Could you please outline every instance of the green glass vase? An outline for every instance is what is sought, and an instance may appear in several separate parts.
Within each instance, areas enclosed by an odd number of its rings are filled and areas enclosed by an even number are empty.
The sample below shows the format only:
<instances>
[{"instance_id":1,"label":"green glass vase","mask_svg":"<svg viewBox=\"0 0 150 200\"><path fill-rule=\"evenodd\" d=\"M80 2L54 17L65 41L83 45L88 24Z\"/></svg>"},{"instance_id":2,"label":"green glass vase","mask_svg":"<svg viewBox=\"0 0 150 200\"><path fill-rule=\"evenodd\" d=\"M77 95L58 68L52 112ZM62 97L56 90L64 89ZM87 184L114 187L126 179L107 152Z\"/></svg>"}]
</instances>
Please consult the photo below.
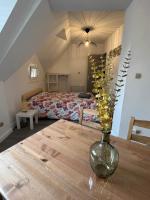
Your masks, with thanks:
<instances>
[{"instance_id":1,"label":"green glass vase","mask_svg":"<svg viewBox=\"0 0 150 200\"><path fill-rule=\"evenodd\" d=\"M104 133L106 134L102 134L102 138L101 141L98 141L93 144L90 148L90 163L91 167L96 175L99 177L104 178L106 178L110 176L114 173L117 168L119 160L119 154L117 150L114 146L110 144L110 133Z\"/></svg>"}]
</instances>

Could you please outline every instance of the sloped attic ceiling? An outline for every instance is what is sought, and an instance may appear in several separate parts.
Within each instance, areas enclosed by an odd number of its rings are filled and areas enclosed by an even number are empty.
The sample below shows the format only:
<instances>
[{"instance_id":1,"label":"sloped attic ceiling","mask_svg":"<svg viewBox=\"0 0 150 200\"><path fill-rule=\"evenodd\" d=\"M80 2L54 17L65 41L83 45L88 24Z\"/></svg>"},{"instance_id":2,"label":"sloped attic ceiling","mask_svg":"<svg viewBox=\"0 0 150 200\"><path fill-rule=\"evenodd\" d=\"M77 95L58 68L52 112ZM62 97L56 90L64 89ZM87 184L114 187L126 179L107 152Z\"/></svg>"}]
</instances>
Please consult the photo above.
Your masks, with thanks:
<instances>
[{"instance_id":1,"label":"sloped attic ceiling","mask_svg":"<svg viewBox=\"0 0 150 200\"><path fill-rule=\"evenodd\" d=\"M70 31L68 17L68 13L66 12L55 12L55 14L54 15L57 22L56 27L55 25L49 34L49 35L44 41L43 45L41 45L41 47L37 52L37 54L41 63L45 68L49 67L58 59L68 46L70 42ZM60 36L61 33L64 32L65 30L65 38L61 37Z\"/></svg>"},{"instance_id":2,"label":"sloped attic ceiling","mask_svg":"<svg viewBox=\"0 0 150 200\"><path fill-rule=\"evenodd\" d=\"M50 9L49 5L48 0L36 0L25 1L17 1L15 8L12 13L0 35L0 80L6 80L20 67L37 51L44 42L46 38L52 38L52 36L56 34L56 32L60 31L64 25L61 20L65 21L64 20L66 13L58 14ZM54 53L55 51L55 57L59 57L60 51L63 51L66 46L69 42L69 33L68 35L68 39L61 47L59 51L58 50L57 42L51 43L51 48Z\"/></svg>"},{"instance_id":3,"label":"sloped attic ceiling","mask_svg":"<svg viewBox=\"0 0 150 200\"><path fill-rule=\"evenodd\" d=\"M49 0L51 7L53 10L62 11L62 10L67 11L75 11L90 10L90 11L94 10L101 11L105 10L106 11L121 10L125 10L129 5L132 1L133 0Z\"/></svg>"},{"instance_id":4,"label":"sloped attic ceiling","mask_svg":"<svg viewBox=\"0 0 150 200\"><path fill-rule=\"evenodd\" d=\"M40 60L40 61L45 68L52 66L55 62L68 46L70 41L73 43L79 44L80 42L85 40L87 36L82 29L82 27L87 26L91 26L95 29L88 34L90 38L93 42L93 40L97 43L102 43L118 28L123 24L124 18L124 12L122 11L100 11L102 12L95 11L91 12L89 11L85 11L83 12L55 12L56 17L59 22L58 26L53 29L38 52L38 56ZM63 32L64 34L64 30L66 35L66 39L59 36L59 34Z\"/></svg>"},{"instance_id":5,"label":"sloped attic ceiling","mask_svg":"<svg viewBox=\"0 0 150 200\"><path fill-rule=\"evenodd\" d=\"M71 29L69 24L72 24L70 13L65 11L72 10L74 6L80 10L86 10L89 8L94 9L91 5L91 1L95 7L100 8L101 5L104 10L112 9L111 6L113 3L115 9L127 7L127 3L125 7L125 5L124 0L116 0L110 1L106 0L75 0L63 0L59 1L47 0L32 0L28 1L22 0L17 2L14 12L11 15L4 29L0 35L0 80L6 80L20 67L35 53L37 52L43 65L47 66L54 62L64 51L67 47L70 41L70 35ZM67 40L64 40L57 36L64 28L65 30ZM62 10L58 12L54 10ZM72 32L72 39L74 37ZM105 1L109 4L106 5ZM125 2L130 2L126 0ZM71 6L69 10L69 6ZM65 10L63 13L63 9ZM124 6L117 6L122 5Z\"/></svg>"},{"instance_id":6,"label":"sloped attic ceiling","mask_svg":"<svg viewBox=\"0 0 150 200\"><path fill-rule=\"evenodd\" d=\"M91 34L90 37L99 42L103 41L117 29L123 23L124 13L123 11L119 11L115 12L117 10L124 10L128 7L132 0L91 0L60 0L48 0L51 8L54 12L55 10L58 16L59 11L61 16L63 11L64 17L61 17L60 27L56 27L56 29L51 31L55 34L50 34L48 38L46 39L44 43L38 51L38 55L41 62L43 66L47 68L53 64L68 46L69 36L70 35L71 42L78 42L85 38L85 36L81 30L84 25L93 25L95 29ZM67 37L66 41L58 37L57 37L61 31L65 30ZM82 10L89 10L85 12L78 12ZM90 18L90 23L85 23L85 21L88 22ZM97 12L93 12L93 10L98 10ZM74 11L76 12L69 12Z\"/></svg>"},{"instance_id":7,"label":"sloped attic ceiling","mask_svg":"<svg viewBox=\"0 0 150 200\"><path fill-rule=\"evenodd\" d=\"M4 0L1 0L0 3L0 14L1 12L0 21L0 32L1 32L5 25L10 15L16 4L17 0L6 0L8 1Z\"/></svg>"}]
</instances>

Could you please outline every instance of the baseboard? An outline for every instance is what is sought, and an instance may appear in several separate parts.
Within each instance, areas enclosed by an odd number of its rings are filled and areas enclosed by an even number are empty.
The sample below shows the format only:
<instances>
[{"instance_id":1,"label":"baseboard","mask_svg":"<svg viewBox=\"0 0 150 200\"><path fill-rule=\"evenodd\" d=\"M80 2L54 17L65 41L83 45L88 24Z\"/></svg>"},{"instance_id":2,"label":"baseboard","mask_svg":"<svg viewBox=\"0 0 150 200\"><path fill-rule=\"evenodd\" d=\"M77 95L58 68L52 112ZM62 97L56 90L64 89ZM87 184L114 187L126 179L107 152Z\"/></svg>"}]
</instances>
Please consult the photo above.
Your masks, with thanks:
<instances>
[{"instance_id":1,"label":"baseboard","mask_svg":"<svg viewBox=\"0 0 150 200\"><path fill-rule=\"evenodd\" d=\"M16 125L15 121L14 123L13 121L8 128L5 128L5 130L0 137L0 143L4 140L12 133L14 128Z\"/></svg>"},{"instance_id":2,"label":"baseboard","mask_svg":"<svg viewBox=\"0 0 150 200\"><path fill-rule=\"evenodd\" d=\"M8 130L3 133L0 137L0 143L4 140L12 133L13 130L14 129L10 128Z\"/></svg>"},{"instance_id":3,"label":"baseboard","mask_svg":"<svg viewBox=\"0 0 150 200\"><path fill-rule=\"evenodd\" d=\"M16 126L16 121L12 122L11 122L10 126L13 130Z\"/></svg>"}]
</instances>

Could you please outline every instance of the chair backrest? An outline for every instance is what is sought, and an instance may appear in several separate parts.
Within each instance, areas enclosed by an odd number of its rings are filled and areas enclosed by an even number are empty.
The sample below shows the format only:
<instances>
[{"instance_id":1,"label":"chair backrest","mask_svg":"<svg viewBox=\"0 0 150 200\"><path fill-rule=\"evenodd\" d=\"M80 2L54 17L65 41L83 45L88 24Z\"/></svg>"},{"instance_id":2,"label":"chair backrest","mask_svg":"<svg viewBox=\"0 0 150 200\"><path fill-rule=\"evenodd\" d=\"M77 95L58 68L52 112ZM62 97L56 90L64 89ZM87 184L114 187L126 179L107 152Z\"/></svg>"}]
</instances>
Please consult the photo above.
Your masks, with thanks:
<instances>
[{"instance_id":1,"label":"chair backrest","mask_svg":"<svg viewBox=\"0 0 150 200\"><path fill-rule=\"evenodd\" d=\"M100 130L101 129L100 124L101 123L97 123L92 121L84 121L83 116L84 114L93 115L97 116L98 114L99 113L95 110L91 109L86 109L80 108L80 116L79 123L82 125L90 127L96 129Z\"/></svg>"},{"instance_id":2,"label":"chair backrest","mask_svg":"<svg viewBox=\"0 0 150 200\"><path fill-rule=\"evenodd\" d=\"M145 136L141 135L140 135L133 133L133 126L137 126L143 128L150 129L150 121L142 120L135 119L135 117L131 117L130 123L129 125L128 136L128 140L133 140L141 143L150 145L150 137Z\"/></svg>"}]
</instances>

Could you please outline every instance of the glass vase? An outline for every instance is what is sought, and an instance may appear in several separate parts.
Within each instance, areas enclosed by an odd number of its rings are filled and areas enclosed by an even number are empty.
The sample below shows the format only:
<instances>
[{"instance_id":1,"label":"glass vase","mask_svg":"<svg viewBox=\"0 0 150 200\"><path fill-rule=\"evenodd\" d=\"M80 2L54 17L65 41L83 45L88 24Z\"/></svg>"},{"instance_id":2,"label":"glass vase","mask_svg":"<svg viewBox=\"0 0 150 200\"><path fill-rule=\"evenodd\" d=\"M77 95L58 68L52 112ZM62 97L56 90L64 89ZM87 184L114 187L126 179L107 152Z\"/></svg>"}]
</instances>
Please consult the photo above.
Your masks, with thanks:
<instances>
[{"instance_id":1,"label":"glass vase","mask_svg":"<svg viewBox=\"0 0 150 200\"><path fill-rule=\"evenodd\" d=\"M110 144L110 133L104 133L103 132L101 141L98 141L93 144L90 148L90 163L91 167L96 175L99 177L106 178L110 176L114 173L117 168L119 160L119 154L117 150L114 146Z\"/></svg>"}]
</instances>

